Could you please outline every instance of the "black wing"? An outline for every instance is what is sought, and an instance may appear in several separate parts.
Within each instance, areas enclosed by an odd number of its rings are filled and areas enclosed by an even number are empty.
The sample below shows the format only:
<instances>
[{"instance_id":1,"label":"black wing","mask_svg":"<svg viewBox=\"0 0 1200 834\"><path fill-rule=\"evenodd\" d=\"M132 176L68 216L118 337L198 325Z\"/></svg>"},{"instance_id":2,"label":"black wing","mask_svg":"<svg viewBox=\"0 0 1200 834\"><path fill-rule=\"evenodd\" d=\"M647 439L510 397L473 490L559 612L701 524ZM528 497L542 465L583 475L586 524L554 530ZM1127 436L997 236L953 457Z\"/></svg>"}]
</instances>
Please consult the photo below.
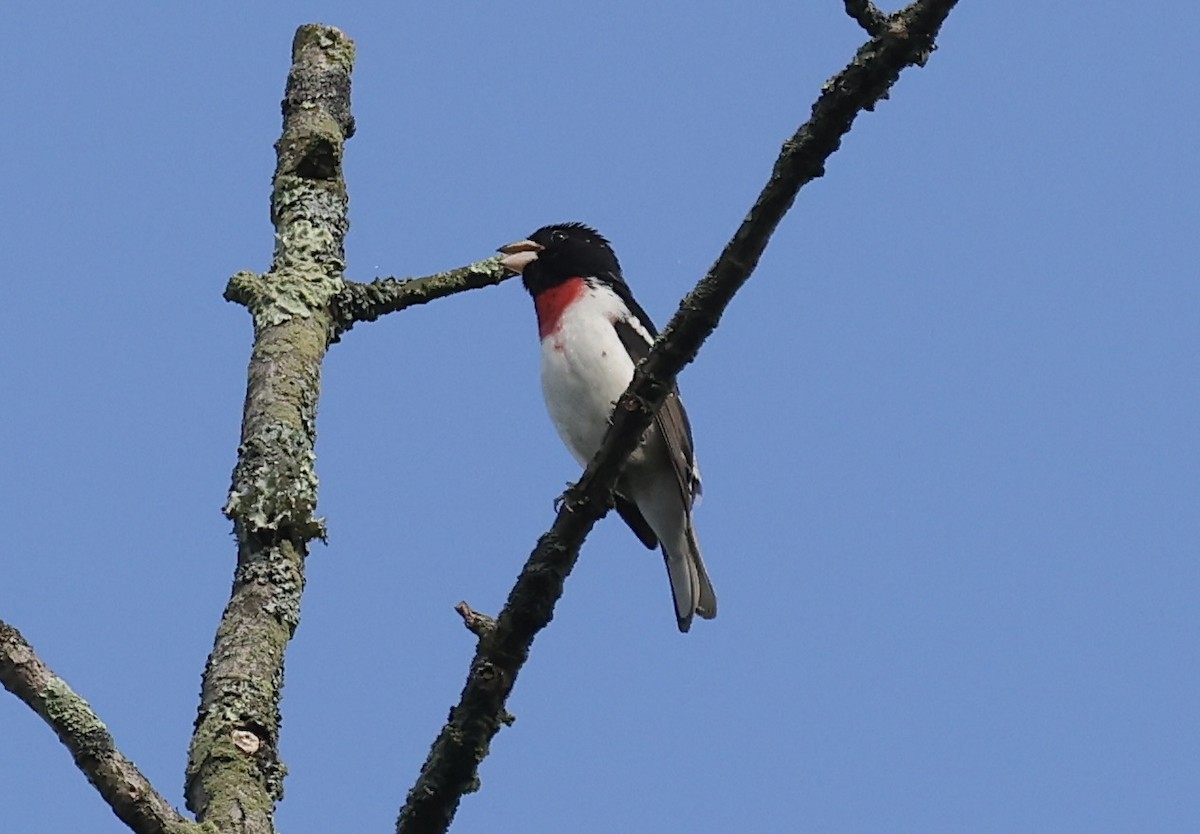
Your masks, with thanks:
<instances>
[{"instance_id":1,"label":"black wing","mask_svg":"<svg viewBox=\"0 0 1200 834\"><path fill-rule=\"evenodd\" d=\"M641 543L647 548L653 550L658 547L658 538L636 505L631 501L618 493L614 497L615 508L617 512L635 534Z\"/></svg>"},{"instance_id":2,"label":"black wing","mask_svg":"<svg viewBox=\"0 0 1200 834\"><path fill-rule=\"evenodd\" d=\"M673 385L663 405L655 417L655 424L665 440L675 473L687 506L691 506L694 499L702 490L695 463L693 439L690 424L680 398L677 385ZM639 362L649 354L651 343L629 320L618 320L613 323L618 336L635 363ZM653 336L653 327L639 306L630 299L624 299L645 326L648 333ZM622 511L622 516L638 534L638 529Z\"/></svg>"}]
</instances>

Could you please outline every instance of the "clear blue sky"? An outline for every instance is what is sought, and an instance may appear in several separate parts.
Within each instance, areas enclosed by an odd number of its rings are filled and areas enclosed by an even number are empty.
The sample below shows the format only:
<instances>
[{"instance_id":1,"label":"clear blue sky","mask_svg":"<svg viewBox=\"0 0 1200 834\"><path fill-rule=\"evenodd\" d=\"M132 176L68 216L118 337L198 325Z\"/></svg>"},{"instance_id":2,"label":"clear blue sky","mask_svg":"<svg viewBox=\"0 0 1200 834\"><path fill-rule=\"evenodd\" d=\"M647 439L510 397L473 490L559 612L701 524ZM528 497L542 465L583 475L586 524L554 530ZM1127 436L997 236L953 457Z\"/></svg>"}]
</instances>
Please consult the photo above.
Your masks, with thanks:
<instances>
[{"instance_id":1,"label":"clear blue sky","mask_svg":"<svg viewBox=\"0 0 1200 834\"><path fill-rule=\"evenodd\" d=\"M906 73L888 101L859 121L821 180L806 189L713 339L681 379L707 484L697 528L722 602L719 619L676 633L662 564L614 518L598 527L509 704L519 720L497 738L456 832L1192 832L1200 830L1200 439L1200 260L1197 256L1197 11L1193 3L1028 5L962 0L927 68ZM819 89L864 38L837 1L771 3L648 5L314 3L20 4L5 11L2 248L6 288L0 434L4 531L0 610L106 719L123 749L177 805L202 668L230 583L235 552L221 508L235 457L251 329L246 311L220 298L230 273L268 267L272 243L267 201L292 31L304 21L337 24L358 41L353 103L360 133L348 144L349 276L419 275L468 263L549 221L586 220L611 237L639 299L661 325L722 248ZM319 418L318 469L331 542L312 553L302 623L288 657L283 752L290 771L278 822L288 832L387 831L464 678L473 643L451 608L459 600L497 611L566 482L579 474L542 411L533 307L516 282L359 326L329 354ZM12 834L123 831L43 723L6 693L0 700L0 826Z\"/></svg>"}]
</instances>

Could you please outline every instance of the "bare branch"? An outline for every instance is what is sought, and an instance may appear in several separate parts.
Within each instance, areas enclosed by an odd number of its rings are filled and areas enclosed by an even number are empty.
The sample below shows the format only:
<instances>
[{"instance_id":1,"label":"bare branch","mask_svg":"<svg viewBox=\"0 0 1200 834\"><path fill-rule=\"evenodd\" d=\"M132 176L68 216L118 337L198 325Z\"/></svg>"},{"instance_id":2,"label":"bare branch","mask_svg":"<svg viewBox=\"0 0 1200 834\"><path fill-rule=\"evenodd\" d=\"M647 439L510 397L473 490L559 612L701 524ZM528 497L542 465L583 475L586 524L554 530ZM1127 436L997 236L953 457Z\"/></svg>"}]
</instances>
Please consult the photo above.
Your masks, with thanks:
<instances>
[{"instance_id":1,"label":"bare branch","mask_svg":"<svg viewBox=\"0 0 1200 834\"><path fill-rule=\"evenodd\" d=\"M467 602L461 601L455 606L455 610L462 619L465 627L479 638L485 638L495 629L495 619L486 614L473 610Z\"/></svg>"},{"instance_id":2,"label":"bare branch","mask_svg":"<svg viewBox=\"0 0 1200 834\"><path fill-rule=\"evenodd\" d=\"M875 37L882 33L888 22L888 17L870 0L844 0L845 7L848 14L861 25L870 36Z\"/></svg>"},{"instance_id":3,"label":"bare branch","mask_svg":"<svg viewBox=\"0 0 1200 834\"><path fill-rule=\"evenodd\" d=\"M348 227L346 189L341 165L345 141L354 131L349 99L354 43L336 28L307 24L297 30L283 108L283 132L278 142L271 208L277 241L271 269L267 274L240 273L232 279L225 296L250 308L255 328L238 460L225 513L233 522L239 550L231 598L225 610L203 678L199 711L189 753L185 792L189 809L221 832L272 834L274 805L281 796L285 769L279 758L280 703L285 649L298 623L306 557L312 539L324 536L322 522L314 517L317 481L314 469L315 417L323 359L335 329L329 306L344 284L344 237Z\"/></svg>"},{"instance_id":4,"label":"bare branch","mask_svg":"<svg viewBox=\"0 0 1200 834\"><path fill-rule=\"evenodd\" d=\"M368 284L346 281L343 290L333 299L333 314L338 334L344 333L356 323L373 321L381 316L464 291L496 285L514 275L499 265L500 257L496 256L467 266L420 278L399 280L393 277L377 279Z\"/></svg>"},{"instance_id":5,"label":"bare branch","mask_svg":"<svg viewBox=\"0 0 1200 834\"><path fill-rule=\"evenodd\" d=\"M513 588L493 630L480 639L461 698L434 744L397 820L397 834L425 834L447 830L463 794L478 788L478 767L506 716L505 703L537 633L549 623L585 536L612 505L612 492L621 469L661 405L679 371L692 360L733 297L750 276L771 235L804 184L824 174L824 165L860 111L869 110L885 95L905 67L922 63L932 49L936 34L956 0L920 0L896 15L891 26L860 48L852 62L825 85L809 119L783 147L770 178L750 212L707 275L685 299L620 400L604 442L579 481L567 491L552 528L542 536Z\"/></svg>"},{"instance_id":6,"label":"bare branch","mask_svg":"<svg viewBox=\"0 0 1200 834\"><path fill-rule=\"evenodd\" d=\"M200 826L183 818L154 788L134 764L120 752L107 728L85 700L73 691L68 684L45 665L17 629L0 620L0 682L38 714L54 732L71 753L76 764L118 817L137 834L179 834L200 832Z\"/></svg>"}]
</instances>

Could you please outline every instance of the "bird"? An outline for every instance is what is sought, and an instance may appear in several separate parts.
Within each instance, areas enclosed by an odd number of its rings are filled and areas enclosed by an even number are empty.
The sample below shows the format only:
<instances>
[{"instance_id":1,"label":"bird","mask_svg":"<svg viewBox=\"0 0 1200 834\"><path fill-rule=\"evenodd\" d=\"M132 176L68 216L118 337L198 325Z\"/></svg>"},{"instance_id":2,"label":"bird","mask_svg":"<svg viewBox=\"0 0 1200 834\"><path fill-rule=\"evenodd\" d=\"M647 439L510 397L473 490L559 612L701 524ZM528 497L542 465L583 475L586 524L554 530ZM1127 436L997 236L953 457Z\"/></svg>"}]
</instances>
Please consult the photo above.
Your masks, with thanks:
<instances>
[{"instance_id":1,"label":"bird","mask_svg":"<svg viewBox=\"0 0 1200 834\"><path fill-rule=\"evenodd\" d=\"M658 331L631 293L611 244L598 231L577 221L544 226L525 239L500 247L502 266L520 276L534 303L541 347L541 383L547 410L564 444L581 466L586 466L601 445L617 401L631 382L636 364L648 354ZM691 428L676 385L671 390L617 484L614 499L615 509L646 548L661 547L670 583L678 629L687 633L696 614L708 620L716 616L717 601L694 530L692 508L701 491L701 479L695 456Z\"/></svg>"}]
</instances>

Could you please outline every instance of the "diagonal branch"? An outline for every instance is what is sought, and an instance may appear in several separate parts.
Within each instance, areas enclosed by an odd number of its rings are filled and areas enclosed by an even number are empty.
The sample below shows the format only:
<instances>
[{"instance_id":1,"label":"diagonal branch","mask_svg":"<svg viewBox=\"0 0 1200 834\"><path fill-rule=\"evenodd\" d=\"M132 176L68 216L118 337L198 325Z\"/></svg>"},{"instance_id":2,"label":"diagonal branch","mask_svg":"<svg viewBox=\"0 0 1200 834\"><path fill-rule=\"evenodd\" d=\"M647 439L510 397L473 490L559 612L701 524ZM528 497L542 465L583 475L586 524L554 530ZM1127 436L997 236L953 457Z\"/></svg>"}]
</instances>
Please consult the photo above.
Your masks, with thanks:
<instances>
[{"instance_id":1,"label":"diagonal branch","mask_svg":"<svg viewBox=\"0 0 1200 834\"><path fill-rule=\"evenodd\" d=\"M154 788L134 764L120 752L107 728L85 700L73 691L67 683L44 664L17 629L0 620L0 682L38 714L51 728L71 753L76 764L112 809L115 815L137 834L182 834L201 831L200 826L183 818Z\"/></svg>"},{"instance_id":2,"label":"diagonal branch","mask_svg":"<svg viewBox=\"0 0 1200 834\"><path fill-rule=\"evenodd\" d=\"M332 302L332 310L338 335L347 331L356 323L374 321L383 315L395 312L464 291L496 285L514 275L499 265L500 257L496 256L470 265L421 278L399 280L393 277L381 278L366 284L348 281Z\"/></svg>"},{"instance_id":3,"label":"diagonal branch","mask_svg":"<svg viewBox=\"0 0 1200 834\"><path fill-rule=\"evenodd\" d=\"M585 536L611 506L613 489L620 471L665 398L675 378L717 326L726 307L751 274L772 233L804 184L824 174L824 166L859 113L873 108L908 66L923 64L933 48L935 37L956 0L919 0L894 16L890 26L860 48L852 62L825 85L808 121L784 145L770 178L752 209L709 272L685 299L619 402L605 440L579 481L567 491L552 528L540 539L512 589L493 629L481 637L459 702L435 742L397 820L397 834L424 834L447 830L463 794L478 788L477 766L488 753L490 742L508 716L504 706L537 633L549 623Z\"/></svg>"},{"instance_id":4,"label":"diagonal branch","mask_svg":"<svg viewBox=\"0 0 1200 834\"><path fill-rule=\"evenodd\" d=\"M225 512L232 521L237 542L237 564L230 601L224 611L202 680L201 699L187 767L185 796L197 819L221 832L272 834L274 806L281 796L285 769L279 757L280 704L285 650L299 621L305 559L311 540L323 536L323 524L316 518L315 421L323 358L335 330L329 304L343 286L347 201L342 165L344 142L354 131L349 95L355 44L338 29L317 25L300 26L293 43L272 192L271 213L277 233L271 270L262 276L243 271L232 278L225 296L246 306L253 315L255 338L252 350L238 459Z\"/></svg>"}]
</instances>

